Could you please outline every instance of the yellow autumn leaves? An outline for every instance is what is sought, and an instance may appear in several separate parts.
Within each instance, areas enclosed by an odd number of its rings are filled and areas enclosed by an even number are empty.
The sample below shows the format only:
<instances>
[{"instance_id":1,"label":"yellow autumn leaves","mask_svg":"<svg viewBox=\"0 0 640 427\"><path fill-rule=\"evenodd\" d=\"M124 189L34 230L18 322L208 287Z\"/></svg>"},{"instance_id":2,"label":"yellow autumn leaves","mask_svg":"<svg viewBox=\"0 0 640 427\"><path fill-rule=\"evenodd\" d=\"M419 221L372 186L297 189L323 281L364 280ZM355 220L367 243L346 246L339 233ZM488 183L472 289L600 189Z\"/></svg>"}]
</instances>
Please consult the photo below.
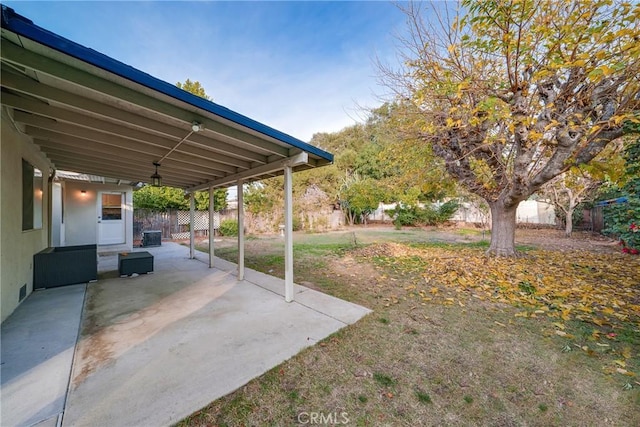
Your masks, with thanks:
<instances>
[{"instance_id":1,"label":"yellow autumn leaves","mask_svg":"<svg viewBox=\"0 0 640 427\"><path fill-rule=\"evenodd\" d=\"M505 321L505 314L511 312L515 317L533 319L541 328L542 335L549 338L554 337L562 341L562 353L575 351L600 360L603 374L615 376L627 390L640 386L637 351L640 334L640 256L632 256L619 253L600 253L572 250L528 250L523 258L497 258L485 256L483 247L454 244L411 244L382 243L360 248L352 254L361 260L374 263L383 274L371 283L372 289L385 308L407 302L411 318L429 321L434 304L450 307L460 307L460 313L472 312L478 305L503 312L501 316L488 318L501 329L516 324L517 319Z\"/></svg>"},{"instance_id":2,"label":"yellow autumn leaves","mask_svg":"<svg viewBox=\"0 0 640 427\"><path fill-rule=\"evenodd\" d=\"M424 301L438 302L445 305L459 304L463 305L468 298L513 305L521 309L516 316L525 317L544 316L561 321L580 320L604 327L613 328L622 323L630 324L640 327L640 258L621 254L602 254L583 251L558 252L530 250L524 258L491 258L485 256L482 248L476 248L412 246L393 244L383 244L368 248L368 255L374 255L379 263L386 264L398 272L413 273L414 282L405 289ZM416 275L422 276L422 280L415 280Z\"/></svg>"}]
</instances>

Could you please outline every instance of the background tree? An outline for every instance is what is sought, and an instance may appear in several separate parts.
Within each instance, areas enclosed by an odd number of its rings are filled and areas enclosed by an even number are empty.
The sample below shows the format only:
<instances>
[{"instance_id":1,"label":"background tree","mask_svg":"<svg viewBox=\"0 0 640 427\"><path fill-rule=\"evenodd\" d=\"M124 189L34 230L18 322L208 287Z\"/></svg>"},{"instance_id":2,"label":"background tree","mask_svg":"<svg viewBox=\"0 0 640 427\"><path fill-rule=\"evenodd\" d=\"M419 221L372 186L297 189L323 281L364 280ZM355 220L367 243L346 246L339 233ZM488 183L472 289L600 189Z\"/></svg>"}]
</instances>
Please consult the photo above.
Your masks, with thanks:
<instances>
[{"instance_id":1,"label":"background tree","mask_svg":"<svg viewBox=\"0 0 640 427\"><path fill-rule=\"evenodd\" d=\"M575 167L546 183L541 192L541 194L547 197L556 210L556 217L560 217L564 221L565 227L565 236L570 238L573 230L573 217L577 206L585 201L593 195L600 182L590 175L587 171L582 168Z\"/></svg>"},{"instance_id":2,"label":"background tree","mask_svg":"<svg viewBox=\"0 0 640 427\"><path fill-rule=\"evenodd\" d=\"M160 187L156 187L149 185L145 186L133 192L133 200L134 208L139 209L147 209L164 212L169 209L188 210L190 209L188 197L182 189L164 186ZM219 211L227 208L227 190L223 189L214 191L214 210ZM195 192L195 204L196 210L205 211L209 209L209 195L207 191Z\"/></svg>"},{"instance_id":3,"label":"background tree","mask_svg":"<svg viewBox=\"0 0 640 427\"><path fill-rule=\"evenodd\" d=\"M369 122L374 131L375 139L379 144L378 162L382 165L383 173L378 177L387 188L389 201L403 202L403 204L415 204L419 202L433 202L449 197L457 196L456 182L447 177L444 162L433 153L432 147L428 144L423 144L416 136L412 124L413 116L408 112L415 108L404 102L397 102L393 104L385 104L373 112Z\"/></svg>"},{"instance_id":4,"label":"background tree","mask_svg":"<svg viewBox=\"0 0 640 427\"><path fill-rule=\"evenodd\" d=\"M384 201L384 194L377 182L371 178L362 178L356 173L345 179L340 190L340 203L346 215L350 225L358 223L366 224L368 216L376 210L383 199Z\"/></svg>"},{"instance_id":5,"label":"background tree","mask_svg":"<svg viewBox=\"0 0 640 427\"><path fill-rule=\"evenodd\" d=\"M547 182L573 167L590 161L609 143L622 135L625 120L638 120L640 60L640 4L606 1L493 0L479 2L469 0L463 1L464 15L452 12L449 4L437 4L428 16L424 12L422 3L409 5L405 10L408 19L409 35L402 41L405 66L399 71L380 66L383 80L400 98L412 101L415 138L432 147L434 153L443 159L448 173L466 188L487 201L492 215L492 235L488 253L500 256L517 256L514 242L517 206Z\"/></svg>"},{"instance_id":6,"label":"background tree","mask_svg":"<svg viewBox=\"0 0 640 427\"><path fill-rule=\"evenodd\" d=\"M218 189L214 191L214 211L220 211L226 209L228 205L227 199L228 191L227 189ZM195 206L196 210L205 211L209 209L209 191L200 191L194 193L195 201Z\"/></svg>"},{"instance_id":7,"label":"background tree","mask_svg":"<svg viewBox=\"0 0 640 427\"><path fill-rule=\"evenodd\" d=\"M190 79L186 79L184 83L178 82L176 84L177 87L211 101L213 99L209 96L208 96L205 90L202 86L199 81L193 81L193 83Z\"/></svg>"},{"instance_id":8,"label":"background tree","mask_svg":"<svg viewBox=\"0 0 640 427\"><path fill-rule=\"evenodd\" d=\"M274 185L270 185L273 181L269 180L265 180L261 182L254 182L249 184L244 187L244 201L247 211L255 215L268 213L272 211L276 205L278 205L282 198L279 194L278 190Z\"/></svg>"},{"instance_id":9,"label":"background tree","mask_svg":"<svg viewBox=\"0 0 640 427\"><path fill-rule=\"evenodd\" d=\"M294 213L304 226L310 226L312 217L324 208L339 205L348 224L364 222L377 207L380 201L391 202L403 202L409 210L417 210L419 203L434 201L455 195L456 187L452 180L443 180L444 170L443 161L434 157L429 146L415 144L415 136L404 132L403 125L408 118L403 112L404 106L400 103L387 103L369 112L366 122L353 125L333 133L316 133L310 143L335 154L334 164L297 173L293 183ZM276 222L279 218L282 178L273 178L264 181L259 185L250 187L245 194L246 208L260 211L263 218L270 217Z\"/></svg>"},{"instance_id":10,"label":"background tree","mask_svg":"<svg viewBox=\"0 0 640 427\"><path fill-rule=\"evenodd\" d=\"M574 218L577 208L585 203L593 201L597 197L599 188L604 184L608 185L619 182L624 172L624 160L621 153L623 148L622 139L618 139L616 143L609 144L599 155L587 164L574 167L546 183L538 193L541 197L546 197L553 205L556 210L556 217L560 218L565 224L565 236L570 237L573 230Z\"/></svg>"},{"instance_id":11,"label":"background tree","mask_svg":"<svg viewBox=\"0 0 640 427\"><path fill-rule=\"evenodd\" d=\"M155 187L148 184L133 192L133 204L135 209L148 209L163 212L169 209L174 209L185 210L189 209L189 202L185 198L185 192L181 189L163 186L161 187Z\"/></svg>"}]
</instances>

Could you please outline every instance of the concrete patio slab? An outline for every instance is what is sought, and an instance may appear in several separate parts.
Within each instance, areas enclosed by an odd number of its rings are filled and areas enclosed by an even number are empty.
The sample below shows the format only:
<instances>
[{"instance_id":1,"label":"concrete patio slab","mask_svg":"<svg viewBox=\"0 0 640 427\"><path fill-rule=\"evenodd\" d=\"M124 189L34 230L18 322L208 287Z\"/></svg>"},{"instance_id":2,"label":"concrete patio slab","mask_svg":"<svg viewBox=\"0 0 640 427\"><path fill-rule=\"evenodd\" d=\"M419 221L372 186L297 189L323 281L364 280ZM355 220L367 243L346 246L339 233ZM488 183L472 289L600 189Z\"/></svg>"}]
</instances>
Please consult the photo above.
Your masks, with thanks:
<instances>
[{"instance_id":1,"label":"concrete patio slab","mask_svg":"<svg viewBox=\"0 0 640 427\"><path fill-rule=\"evenodd\" d=\"M1 357L0 426L56 426L63 412L75 346L78 336L86 284L37 291L31 294L1 326Z\"/></svg>"},{"instance_id":2,"label":"concrete patio slab","mask_svg":"<svg viewBox=\"0 0 640 427\"><path fill-rule=\"evenodd\" d=\"M111 272L117 261L101 257L100 280L88 286L81 336L78 343L62 426L98 426L169 425L196 411L210 402L231 392L311 345L367 314L370 310L297 285L296 302L286 303L282 295L285 286L282 280L246 269L245 281L237 281L235 265L216 258L213 270L203 261L188 259L188 248L163 241L163 247L146 249L155 256L155 274L121 278ZM199 253L198 258L208 261L208 255Z\"/></svg>"}]
</instances>

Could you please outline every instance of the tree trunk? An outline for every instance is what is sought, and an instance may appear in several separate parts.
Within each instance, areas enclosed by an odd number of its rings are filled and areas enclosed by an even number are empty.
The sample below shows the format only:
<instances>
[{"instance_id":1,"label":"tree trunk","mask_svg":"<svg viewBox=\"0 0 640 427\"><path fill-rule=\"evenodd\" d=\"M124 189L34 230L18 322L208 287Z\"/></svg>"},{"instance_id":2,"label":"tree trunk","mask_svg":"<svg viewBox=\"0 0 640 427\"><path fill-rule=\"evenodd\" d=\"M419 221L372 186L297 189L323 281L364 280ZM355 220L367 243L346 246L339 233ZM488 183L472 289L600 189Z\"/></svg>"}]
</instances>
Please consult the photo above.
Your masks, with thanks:
<instances>
[{"instance_id":1,"label":"tree trunk","mask_svg":"<svg viewBox=\"0 0 640 427\"><path fill-rule=\"evenodd\" d=\"M572 219L573 213L575 209L574 207L570 207L567 211L566 213L565 224L565 237L570 238L572 233L573 225Z\"/></svg>"},{"instance_id":2,"label":"tree trunk","mask_svg":"<svg viewBox=\"0 0 640 427\"><path fill-rule=\"evenodd\" d=\"M490 246L486 253L488 255L504 257L514 257L519 255L515 248L516 213L518 204L513 206L505 207L503 201L499 200L495 202L489 202L491 213L491 220L492 226Z\"/></svg>"},{"instance_id":3,"label":"tree trunk","mask_svg":"<svg viewBox=\"0 0 640 427\"><path fill-rule=\"evenodd\" d=\"M353 211L349 209L348 211L347 209L347 216L349 223L350 226L353 226L355 221Z\"/></svg>"}]
</instances>

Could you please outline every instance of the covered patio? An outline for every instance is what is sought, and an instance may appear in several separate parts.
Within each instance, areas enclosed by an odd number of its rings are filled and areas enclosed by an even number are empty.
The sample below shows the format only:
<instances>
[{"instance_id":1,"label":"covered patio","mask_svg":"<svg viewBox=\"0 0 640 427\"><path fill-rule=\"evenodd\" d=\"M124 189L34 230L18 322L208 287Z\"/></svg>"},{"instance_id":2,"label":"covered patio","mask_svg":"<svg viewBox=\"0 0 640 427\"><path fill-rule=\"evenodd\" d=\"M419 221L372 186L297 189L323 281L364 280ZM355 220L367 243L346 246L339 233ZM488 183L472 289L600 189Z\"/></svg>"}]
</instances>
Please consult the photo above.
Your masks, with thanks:
<instances>
[{"instance_id":1,"label":"covered patio","mask_svg":"<svg viewBox=\"0 0 640 427\"><path fill-rule=\"evenodd\" d=\"M169 242L160 247L150 249L158 265L153 274L120 278L117 272L117 255L101 256L99 282L39 291L27 300L2 327L2 425L81 426L122 425L170 425L218 398L229 393L311 345L364 316L370 310L295 284L295 303L285 303L282 280L246 268L244 280L237 280L237 265L215 258L215 268L208 268L209 255L199 252L191 259L188 247Z\"/></svg>"},{"instance_id":2,"label":"covered patio","mask_svg":"<svg viewBox=\"0 0 640 427\"><path fill-rule=\"evenodd\" d=\"M189 195L192 213L194 209L194 193L236 186L238 195L239 250L238 273L240 280L244 274L244 241L243 184L284 174L285 300L293 300L293 257L291 236L293 225L292 181L294 172L330 164L333 160L332 154L206 99L190 93L94 50L90 49L40 27L6 6L2 6L1 77L3 115L16 133L16 138L26 137L48 165L48 170L42 171L46 189L42 191L43 205L48 207L48 240L51 247L52 184L59 170L105 177L123 185L137 185L155 182L184 190ZM210 239L210 267L214 261L213 239ZM194 240L192 228L190 257L194 257ZM213 216L213 197L210 197L209 213ZM211 216L209 233L213 235L214 220ZM99 229L103 226L98 215L95 226Z\"/></svg>"},{"instance_id":3,"label":"covered patio","mask_svg":"<svg viewBox=\"0 0 640 427\"><path fill-rule=\"evenodd\" d=\"M0 267L2 315L2 355L1 424L26 426L95 425L168 425L229 392L366 314L367 309L294 284L292 233L292 173L332 163L333 155L213 102L194 95L107 56L40 27L3 4L1 20L1 205ZM52 246L52 186L60 170L107 178L111 186L133 187L162 176L162 184L186 190L194 211L194 191L238 186L239 255L236 264L215 258L212 238L208 255L196 252L192 230L190 248L167 242L156 248L144 248L154 255L154 273L120 279L115 255L98 257L99 278L95 283L73 285L33 292L34 255ZM284 174L285 280L281 280L244 268L243 185L249 182ZM100 229L101 211L90 208L91 220L75 227L93 230ZM69 227L70 209L63 209L62 219ZM119 209L132 210L123 202Z\"/></svg>"}]
</instances>

